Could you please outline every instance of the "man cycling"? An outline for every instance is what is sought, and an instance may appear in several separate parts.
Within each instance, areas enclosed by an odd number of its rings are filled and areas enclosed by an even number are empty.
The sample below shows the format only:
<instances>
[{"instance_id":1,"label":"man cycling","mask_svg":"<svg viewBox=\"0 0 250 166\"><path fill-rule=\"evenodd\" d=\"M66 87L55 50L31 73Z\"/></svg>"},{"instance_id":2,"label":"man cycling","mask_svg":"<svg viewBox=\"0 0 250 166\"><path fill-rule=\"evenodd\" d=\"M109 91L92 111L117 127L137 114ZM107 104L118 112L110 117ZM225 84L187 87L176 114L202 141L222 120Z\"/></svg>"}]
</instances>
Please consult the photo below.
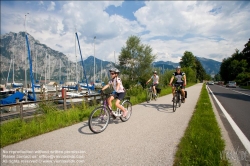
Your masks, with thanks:
<instances>
[{"instance_id":1,"label":"man cycling","mask_svg":"<svg viewBox=\"0 0 250 166\"><path fill-rule=\"evenodd\" d=\"M181 86L182 103L186 102L185 101L185 91L184 91L186 84L186 76L184 72L181 72L181 68L182 67L178 66L177 65L176 72L174 72L172 76L169 84L172 85L172 95L173 93L173 100L174 98L175 91L175 87L174 84L175 84L180 84ZM173 84L173 85L172 84L173 81L175 77L176 82Z\"/></svg>"},{"instance_id":2,"label":"man cycling","mask_svg":"<svg viewBox=\"0 0 250 166\"><path fill-rule=\"evenodd\" d=\"M108 104L111 109L112 107L112 100L116 99L115 106L116 104L116 107L123 111L123 117L126 117L128 112L121 104L120 106L120 101L124 99L125 95L125 90L122 84L122 82L120 78L118 76L120 72L119 70L115 68L111 68L109 71L111 76L111 80L109 81L107 85L105 85L102 89L102 91L106 89L111 85L112 85L114 90L115 90L115 94L114 92L108 99Z\"/></svg>"},{"instance_id":3,"label":"man cycling","mask_svg":"<svg viewBox=\"0 0 250 166\"><path fill-rule=\"evenodd\" d=\"M159 76L157 75L157 71L154 71L153 73L153 77L152 75L151 78L145 83L148 84L151 80L152 78L153 80L152 86L154 94L156 96L157 96L156 93L156 89L159 83Z\"/></svg>"}]
</instances>

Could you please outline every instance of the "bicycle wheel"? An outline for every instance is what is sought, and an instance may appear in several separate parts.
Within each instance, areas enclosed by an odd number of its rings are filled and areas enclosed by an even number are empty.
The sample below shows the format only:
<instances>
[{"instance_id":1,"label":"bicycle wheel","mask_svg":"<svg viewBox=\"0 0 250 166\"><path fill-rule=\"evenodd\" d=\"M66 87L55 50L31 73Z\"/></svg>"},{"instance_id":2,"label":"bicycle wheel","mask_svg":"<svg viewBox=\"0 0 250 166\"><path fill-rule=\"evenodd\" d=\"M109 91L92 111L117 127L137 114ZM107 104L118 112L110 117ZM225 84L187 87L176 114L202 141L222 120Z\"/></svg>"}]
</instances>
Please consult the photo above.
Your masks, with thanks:
<instances>
[{"instance_id":1,"label":"bicycle wheel","mask_svg":"<svg viewBox=\"0 0 250 166\"><path fill-rule=\"evenodd\" d=\"M175 112L177 107L177 101L178 99L176 94L175 93L173 100L173 112Z\"/></svg>"},{"instance_id":2,"label":"bicycle wheel","mask_svg":"<svg viewBox=\"0 0 250 166\"><path fill-rule=\"evenodd\" d=\"M146 99L147 102L150 102L152 95L152 91L151 90L147 90Z\"/></svg>"},{"instance_id":3,"label":"bicycle wheel","mask_svg":"<svg viewBox=\"0 0 250 166\"><path fill-rule=\"evenodd\" d=\"M126 121L131 117L132 113L132 103L130 101L126 100L122 103L122 105L128 112L127 116L125 117L127 118L121 117L123 116L120 117L121 121L125 122Z\"/></svg>"},{"instance_id":4,"label":"bicycle wheel","mask_svg":"<svg viewBox=\"0 0 250 166\"><path fill-rule=\"evenodd\" d=\"M181 106L182 100L181 99L181 95L179 91L178 93L178 103L180 108Z\"/></svg>"},{"instance_id":5,"label":"bicycle wheel","mask_svg":"<svg viewBox=\"0 0 250 166\"><path fill-rule=\"evenodd\" d=\"M154 100L156 101L158 96L156 94L156 97L153 93Z\"/></svg>"},{"instance_id":6,"label":"bicycle wheel","mask_svg":"<svg viewBox=\"0 0 250 166\"><path fill-rule=\"evenodd\" d=\"M107 107L105 106L101 106L96 108L91 112L88 123L89 127L90 130L94 133L99 133L105 130L107 127L110 120L110 113Z\"/></svg>"}]
</instances>

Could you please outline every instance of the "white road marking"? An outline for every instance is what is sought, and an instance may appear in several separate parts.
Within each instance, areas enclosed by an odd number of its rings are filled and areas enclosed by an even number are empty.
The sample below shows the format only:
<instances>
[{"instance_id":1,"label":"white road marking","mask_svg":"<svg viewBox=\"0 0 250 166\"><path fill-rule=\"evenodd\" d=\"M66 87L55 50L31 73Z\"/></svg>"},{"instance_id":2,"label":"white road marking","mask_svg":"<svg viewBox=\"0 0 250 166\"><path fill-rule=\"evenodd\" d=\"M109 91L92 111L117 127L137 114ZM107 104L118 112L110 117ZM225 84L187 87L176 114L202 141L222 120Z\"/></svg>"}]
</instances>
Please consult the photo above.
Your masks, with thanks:
<instances>
[{"instance_id":1,"label":"white road marking","mask_svg":"<svg viewBox=\"0 0 250 166\"><path fill-rule=\"evenodd\" d=\"M235 90L232 90L232 91L242 94L249 96L250 96L249 94L243 93L239 91ZM229 89L229 90L231 89L226 87L220 86L221 87L225 89Z\"/></svg>"},{"instance_id":2,"label":"white road marking","mask_svg":"<svg viewBox=\"0 0 250 166\"><path fill-rule=\"evenodd\" d=\"M249 96L250 96L249 94L244 93L234 90L232 90L232 91L242 94Z\"/></svg>"},{"instance_id":3,"label":"white road marking","mask_svg":"<svg viewBox=\"0 0 250 166\"><path fill-rule=\"evenodd\" d=\"M233 120L230 115L229 115L225 109L216 97L208 86L207 87L207 88L211 93L218 105L222 111L232 127L239 138L244 146L248 152L249 154L250 152L250 142L247 138L243 133L241 130Z\"/></svg>"}]
</instances>

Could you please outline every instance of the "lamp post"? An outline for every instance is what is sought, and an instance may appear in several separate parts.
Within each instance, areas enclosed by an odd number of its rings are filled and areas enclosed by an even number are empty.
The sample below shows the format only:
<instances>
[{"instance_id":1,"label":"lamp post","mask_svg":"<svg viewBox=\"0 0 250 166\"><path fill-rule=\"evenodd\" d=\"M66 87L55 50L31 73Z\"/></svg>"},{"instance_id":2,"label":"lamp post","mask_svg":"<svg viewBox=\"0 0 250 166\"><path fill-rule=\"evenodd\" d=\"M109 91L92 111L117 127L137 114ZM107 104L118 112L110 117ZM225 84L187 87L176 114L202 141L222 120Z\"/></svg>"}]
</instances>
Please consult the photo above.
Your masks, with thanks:
<instances>
[{"instance_id":1,"label":"lamp post","mask_svg":"<svg viewBox=\"0 0 250 166\"><path fill-rule=\"evenodd\" d=\"M27 90L27 75L26 71L27 63L27 59L26 61L27 57L26 59L25 56L26 52L27 51L23 51L25 52L24 54L25 62L25 68L24 66L25 74L25 86L24 86ZM25 32L25 37L26 35L26 16L30 13L26 13L25 16L24 24ZM26 50L26 47L25 49Z\"/></svg>"},{"instance_id":2,"label":"lamp post","mask_svg":"<svg viewBox=\"0 0 250 166\"><path fill-rule=\"evenodd\" d=\"M96 35L94 38L94 85L95 83L95 43Z\"/></svg>"}]
</instances>

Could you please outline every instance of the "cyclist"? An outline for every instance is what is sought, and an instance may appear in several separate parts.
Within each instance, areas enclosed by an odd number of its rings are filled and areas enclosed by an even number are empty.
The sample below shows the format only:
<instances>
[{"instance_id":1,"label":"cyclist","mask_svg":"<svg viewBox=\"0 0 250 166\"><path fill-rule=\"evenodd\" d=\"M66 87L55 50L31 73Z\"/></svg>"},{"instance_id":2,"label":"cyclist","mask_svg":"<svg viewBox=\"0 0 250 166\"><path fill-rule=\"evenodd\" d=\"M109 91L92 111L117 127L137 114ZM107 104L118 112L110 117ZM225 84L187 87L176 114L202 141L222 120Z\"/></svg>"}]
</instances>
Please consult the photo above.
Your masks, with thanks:
<instances>
[{"instance_id":1,"label":"cyclist","mask_svg":"<svg viewBox=\"0 0 250 166\"><path fill-rule=\"evenodd\" d=\"M126 117L128 112L124 107L120 105L120 101L124 99L125 95L125 90L122 84L122 82L120 78L118 76L120 72L119 70L115 68L111 68L109 71L111 76L111 80L109 81L107 85L105 85L102 89L102 91L106 89L107 88L112 85L115 92L108 98L108 104L111 109L112 107L112 100L116 99L115 106L116 104L116 107L123 111L123 117Z\"/></svg>"},{"instance_id":2,"label":"cyclist","mask_svg":"<svg viewBox=\"0 0 250 166\"><path fill-rule=\"evenodd\" d=\"M185 91L184 91L186 84L186 77L185 73L181 71L181 67L179 66L176 67L176 72L174 72L171 78L169 85L171 86L172 83L175 77L176 81L172 86L172 90L173 98L175 93L175 88L174 84L180 84L181 86L182 103L186 102L185 101Z\"/></svg>"},{"instance_id":3,"label":"cyclist","mask_svg":"<svg viewBox=\"0 0 250 166\"><path fill-rule=\"evenodd\" d=\"M153 77L152 75L151 78L145 83L148 84L151 80L152 78L153 81L152 86L155 97L156 95L157 97L156 93L157 95L156 90L156 89L159 83L159 76L157 75L157 71L154 71L153 73Z\"/></svg>"}]
</instances>

